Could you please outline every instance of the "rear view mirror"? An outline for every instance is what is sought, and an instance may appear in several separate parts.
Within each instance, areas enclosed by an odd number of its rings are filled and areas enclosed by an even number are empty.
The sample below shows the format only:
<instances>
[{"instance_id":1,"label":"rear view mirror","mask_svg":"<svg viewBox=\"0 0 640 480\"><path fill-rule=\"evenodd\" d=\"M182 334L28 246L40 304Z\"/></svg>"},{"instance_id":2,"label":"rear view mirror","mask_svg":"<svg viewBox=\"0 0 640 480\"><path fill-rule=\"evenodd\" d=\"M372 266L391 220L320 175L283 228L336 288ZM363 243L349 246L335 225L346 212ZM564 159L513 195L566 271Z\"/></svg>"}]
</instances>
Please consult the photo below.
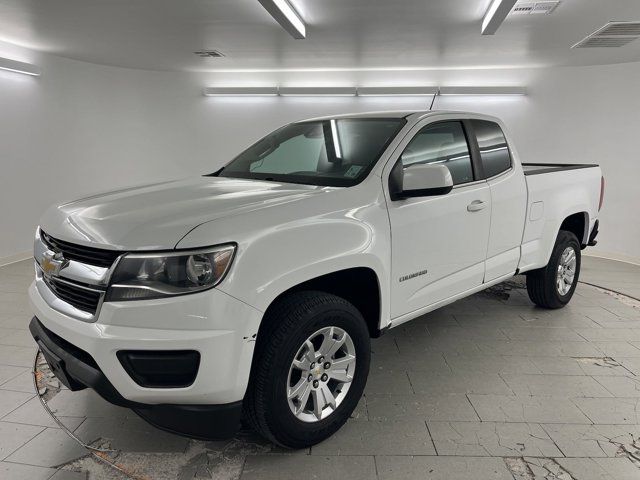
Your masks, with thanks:
<instances>
[{"instance_id":1,"label":"rear view mirror","mask_svg":"<svg viewBox=\"0 0 640 480\"><path fill-rule=\"evenodd\" d=\"M403 170L401 187L395 196L398 198L404 198L425 196L442 195L449 193L453 187L453 182L451 174L449 170L446 166L437 164L415 164Z\"/></svg>"}]
</instances>

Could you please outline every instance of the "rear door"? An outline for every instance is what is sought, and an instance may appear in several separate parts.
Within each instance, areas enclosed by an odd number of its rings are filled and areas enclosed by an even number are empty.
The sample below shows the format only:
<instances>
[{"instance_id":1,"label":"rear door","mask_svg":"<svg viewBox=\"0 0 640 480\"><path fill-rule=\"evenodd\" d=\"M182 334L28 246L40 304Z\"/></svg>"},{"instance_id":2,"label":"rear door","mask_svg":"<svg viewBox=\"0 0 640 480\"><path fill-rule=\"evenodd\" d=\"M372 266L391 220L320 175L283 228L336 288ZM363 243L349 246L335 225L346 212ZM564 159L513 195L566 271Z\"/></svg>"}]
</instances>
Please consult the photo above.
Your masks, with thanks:
<instances>
[{"instance_id":1,"label":"rear door","mask_svg":"<svg viewBox=\"0 0 640 480\"><path fill-rule=\"evenodd\" d=\"M499 124L490 120L470 119L468 123L476 141L483 174L489 187L491 196L491 226L487 250L485 282L510 274L514 274L518 266L526 213L527 199L527 190L524 175L519 164L513 160L513 153L510 149L505 136Z\"/></svg>"},{"instance_id":2,"label":"rear door","mask_svg":"<svg viewBox=\"0 0 640 480\"><path fill-rule=\"evenodd\" d=\"M417 124L398 147L399 155L386 166L383 177L387 183L392 169L399 161L404 168L416 163L438 163L448 167L454 180L454 187L452 191L444 195L392 200L388 197L387 203L391 226L392 243L391 316L395 318L416 311L482 284L490 227L491 198L487 182L478 178L479 172L471 157L471 151L466 123L454 117L441 116L442 120L434 121L433 117Z\"/></svg>"}]
</instances>

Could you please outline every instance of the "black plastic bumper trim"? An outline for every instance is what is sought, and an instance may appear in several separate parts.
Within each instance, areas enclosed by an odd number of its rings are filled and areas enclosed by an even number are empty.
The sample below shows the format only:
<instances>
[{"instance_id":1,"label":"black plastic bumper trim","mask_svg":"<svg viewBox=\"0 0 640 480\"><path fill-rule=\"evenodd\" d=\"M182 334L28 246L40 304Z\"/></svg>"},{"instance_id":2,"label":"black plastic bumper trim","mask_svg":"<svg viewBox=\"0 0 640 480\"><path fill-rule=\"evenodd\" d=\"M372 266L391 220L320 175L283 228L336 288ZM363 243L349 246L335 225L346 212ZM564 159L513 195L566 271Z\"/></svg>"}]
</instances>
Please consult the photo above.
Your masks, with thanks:
<instances>
[{"instance_id":1,"label":"black plastic bumper trim","mask_svg":"<svg viewBox=\"0 0 640 480\"><path fill-rule=\"evenodd\" d=\"M150 405L125 399L110 382L90 355L47 329L37 318L33 317L29 325L30 332L39 346L56 377L71 390L75 391L90 387L107 401L113 404L133 409L141 417L156 427L179 435L206 440L229 438L239 429L242 410L242 400L226 404L211 405L171 404Z\"/></svg>"},{"instance_id":2,"label":"black plastic bumper trim","mask_svg":"<svg viewBox=\"0 0 640 480\"><path fill-rule=\"evenodd\" d=\"M199 369L200 359L200 353L194 350L164 350L160 351L150 350L120 350L116 355L124 369L137 384L146 388L186 388L194 383Z\"/></svg>"},{"instance_id":3,"label":"black plastic bumper trim","mask_svg":"<svg viewBox=\"0 0 640 480\"><path fill-rule=\"evenodd\" d=\"M594 246L598 243L597 242L596 238L599 232L599 219L597 219L594 224L594 226L591 232L587 245L590 246Z\"/></svg>"}]
</instances>

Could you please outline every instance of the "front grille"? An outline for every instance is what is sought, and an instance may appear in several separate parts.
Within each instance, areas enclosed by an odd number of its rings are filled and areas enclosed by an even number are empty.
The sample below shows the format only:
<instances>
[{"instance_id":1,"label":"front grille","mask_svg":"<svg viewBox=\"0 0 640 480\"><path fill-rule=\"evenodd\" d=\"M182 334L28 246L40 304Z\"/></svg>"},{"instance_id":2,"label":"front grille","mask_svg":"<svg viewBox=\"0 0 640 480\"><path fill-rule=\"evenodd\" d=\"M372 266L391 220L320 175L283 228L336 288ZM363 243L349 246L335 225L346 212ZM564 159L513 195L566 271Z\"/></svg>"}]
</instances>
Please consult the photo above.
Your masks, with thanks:
<instances>
[{"instance_id":1,"label":"front grille","mask_svg":"<svg viewBox=\"0 0 640 480\"><path fill-rule=\"evenodd\" d=\"M124 253L118 251L95 248L76 244L56 239L47 234L41 230L41 239L51 250L62 253L65 259L72 260L96 266L108 268L113 264L117 257Z\"/></svg>"},{"instance_id":2,"label":"front grille","mask_svg":"<svg viewBox=\"0 0 640 480\"><path fill-rule=\"evenodd\" d=\"M64 282L54 278L50 278L43 275L43 280L48 287L57 297L78 309L94 314L96 313L102 292L90 290L76 286L69 282Z\"/></svg>"}]
</instances>

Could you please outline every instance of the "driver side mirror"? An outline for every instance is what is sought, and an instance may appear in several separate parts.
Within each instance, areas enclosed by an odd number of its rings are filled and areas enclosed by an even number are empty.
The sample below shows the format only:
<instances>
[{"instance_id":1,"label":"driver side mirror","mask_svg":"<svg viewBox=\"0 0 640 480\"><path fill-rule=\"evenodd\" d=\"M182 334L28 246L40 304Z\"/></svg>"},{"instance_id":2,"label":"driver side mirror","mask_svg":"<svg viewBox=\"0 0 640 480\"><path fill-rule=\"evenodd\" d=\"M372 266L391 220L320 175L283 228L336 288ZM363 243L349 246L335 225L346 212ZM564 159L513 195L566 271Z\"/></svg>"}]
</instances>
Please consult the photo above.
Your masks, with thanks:
<instances>
[{"instance_id":1,"label":"driver side mirror","mask_svg":"<svg viewBox=\"0 0 640 480\"><path fill-rule=\"evenodd\" d=\"M390 184L393 200L405 198L426 196L443 195L449 193L453 187L453 182L451 174L449 170L446 166L437 164L416 164L403 169L401 161L397 163L391 175Z\"/></svg>"}]
</instances>

